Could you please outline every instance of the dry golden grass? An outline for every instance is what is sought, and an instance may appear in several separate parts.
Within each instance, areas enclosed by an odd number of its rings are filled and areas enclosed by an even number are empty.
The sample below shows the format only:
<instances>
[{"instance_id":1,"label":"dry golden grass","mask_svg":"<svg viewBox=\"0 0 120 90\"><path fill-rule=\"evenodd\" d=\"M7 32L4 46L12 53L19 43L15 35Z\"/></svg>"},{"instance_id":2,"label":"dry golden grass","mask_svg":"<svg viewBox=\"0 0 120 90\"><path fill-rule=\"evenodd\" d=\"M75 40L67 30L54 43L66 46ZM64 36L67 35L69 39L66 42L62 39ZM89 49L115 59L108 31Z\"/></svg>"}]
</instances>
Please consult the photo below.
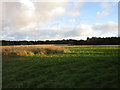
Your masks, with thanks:
<instances>
[{"instance_id":1,"label":"dry golden grass","mask_svg":"<svg viewBox=\"0 0 120 90\"><path fill-rule=\"evenodd\" d=\"M55 45L17 45L13 46L0 46L1 49L2 47L2 56L28 56L41 55L50 54L54 54L65 53L70 52L70 51L62 47Z\"/></svg>"}]
</instances>

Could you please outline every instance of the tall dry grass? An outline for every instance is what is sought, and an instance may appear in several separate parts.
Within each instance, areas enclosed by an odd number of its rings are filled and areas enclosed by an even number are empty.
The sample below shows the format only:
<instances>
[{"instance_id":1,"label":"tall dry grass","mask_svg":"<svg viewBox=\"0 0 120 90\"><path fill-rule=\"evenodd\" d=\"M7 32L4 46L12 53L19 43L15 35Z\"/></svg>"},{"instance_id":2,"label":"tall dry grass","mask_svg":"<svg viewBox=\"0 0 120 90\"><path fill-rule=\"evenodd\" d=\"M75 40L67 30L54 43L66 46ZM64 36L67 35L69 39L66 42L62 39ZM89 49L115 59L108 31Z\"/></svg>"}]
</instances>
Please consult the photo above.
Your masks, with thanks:
<instances>
[{"instance_id":1,"label":"tall dry grass","mask_svg":"<svg viewBox=\"0 0 120 90\"><path fill-rule=\"evenodd\" d=\"M2 56L30 56L41 55L50 54L54 54L65 53L70 52L70 51L62 47L55 45L17 45L13 46L0 46L1 49L2 47Z\"/></svg>"}]
</instances>

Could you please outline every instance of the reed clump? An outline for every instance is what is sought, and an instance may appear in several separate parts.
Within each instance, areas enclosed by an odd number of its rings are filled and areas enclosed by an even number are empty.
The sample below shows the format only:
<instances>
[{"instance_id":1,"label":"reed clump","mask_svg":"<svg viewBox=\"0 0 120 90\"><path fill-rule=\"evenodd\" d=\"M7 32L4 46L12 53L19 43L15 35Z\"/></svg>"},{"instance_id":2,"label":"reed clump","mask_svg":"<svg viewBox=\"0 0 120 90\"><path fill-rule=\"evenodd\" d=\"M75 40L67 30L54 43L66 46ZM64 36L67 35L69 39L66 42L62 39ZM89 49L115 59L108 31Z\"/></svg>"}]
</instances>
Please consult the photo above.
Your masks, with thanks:
<instances>
[{"instance_id":1,"label":"reed clump","mask_svg":"<svg viewBox=\"0 0 120 90\"><path fill-rule=\"evenodd\" d=\"M1 46L0 48L2 48L2 56L32 56L39 55L54 54L66 53L71 52L69 50L60 46L54 45L17 45L15 46Z\"/></svg>"}]
</instances>

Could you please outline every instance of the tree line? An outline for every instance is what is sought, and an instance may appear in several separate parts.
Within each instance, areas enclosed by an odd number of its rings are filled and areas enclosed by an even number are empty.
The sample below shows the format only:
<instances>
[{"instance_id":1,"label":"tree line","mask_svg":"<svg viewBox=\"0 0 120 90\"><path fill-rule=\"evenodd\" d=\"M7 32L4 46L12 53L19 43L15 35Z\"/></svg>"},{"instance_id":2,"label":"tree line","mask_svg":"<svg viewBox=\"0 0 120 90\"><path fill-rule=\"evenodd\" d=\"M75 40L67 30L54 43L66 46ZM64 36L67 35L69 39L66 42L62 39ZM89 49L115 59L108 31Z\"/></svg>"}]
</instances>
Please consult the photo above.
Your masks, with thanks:
<instances>
[{"instance_id":1,"label":"tree line","mask_svg":"<svg viewBox=\"0 0 120 90\"><path fill-rule=\"evenodd\" d=\"M119 40L120 42L120 37L108 37L104 38L98 37L93 37L91 38L87 37L87 40L80 40L68 39L64 40L66 39L60 40L53 40L39 41L40 40L36 41L24 41L26 40L20 41L15 41L1 40L0 43L3 43L1 45L5 46L6 45L31 45L46 44L61 44L76 45L120 45L120 44Z\"/></svg>"}]
</instances>

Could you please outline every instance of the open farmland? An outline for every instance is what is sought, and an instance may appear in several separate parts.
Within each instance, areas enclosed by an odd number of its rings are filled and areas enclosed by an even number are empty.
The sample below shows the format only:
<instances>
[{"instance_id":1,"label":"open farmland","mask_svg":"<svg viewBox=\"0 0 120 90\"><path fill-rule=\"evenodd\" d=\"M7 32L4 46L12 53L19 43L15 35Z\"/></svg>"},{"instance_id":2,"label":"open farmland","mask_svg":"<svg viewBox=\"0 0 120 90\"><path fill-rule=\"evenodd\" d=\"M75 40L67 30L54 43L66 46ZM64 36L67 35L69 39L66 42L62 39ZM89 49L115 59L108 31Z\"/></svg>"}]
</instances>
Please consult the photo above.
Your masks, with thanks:
<instances>
[{"instance_id":1,"label":"open farmland","mask_svg":"<svg viewBox=\"0 0 120 90\"><path fill-rule=\"evenodd\" d=\"M3 56L2 60L3 64L3 88L118 88L119 84L118 81L119 69L119 65L120 65L118 61L119 54L119 50L118 45L83 45L81 46L61 46L62 50L65 48L66 52L67 50L69 52L43 54L30 56L29 55L21 56Z\"/></svg>"}]
</instances>

